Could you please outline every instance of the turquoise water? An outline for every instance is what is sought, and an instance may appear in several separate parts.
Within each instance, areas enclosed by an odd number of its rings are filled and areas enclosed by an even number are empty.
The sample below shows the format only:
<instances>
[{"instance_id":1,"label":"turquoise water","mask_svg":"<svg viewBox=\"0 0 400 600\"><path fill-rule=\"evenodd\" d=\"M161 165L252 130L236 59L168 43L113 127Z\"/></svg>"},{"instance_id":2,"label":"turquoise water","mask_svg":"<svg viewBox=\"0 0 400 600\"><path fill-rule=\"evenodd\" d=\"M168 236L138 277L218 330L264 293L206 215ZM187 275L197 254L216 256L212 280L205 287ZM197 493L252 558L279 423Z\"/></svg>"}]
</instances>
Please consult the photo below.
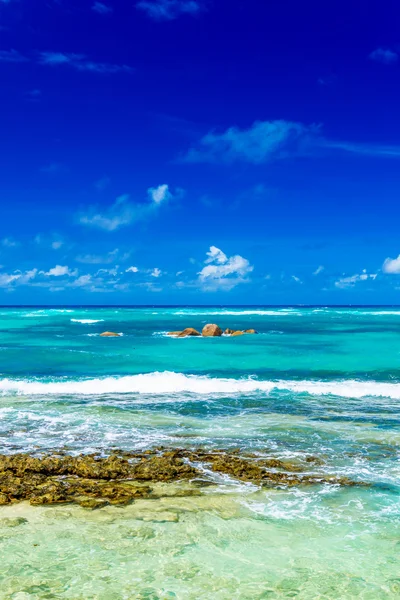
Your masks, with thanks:
<instances>
[{"instance_id":1,"label":"turquoise water","mask_svg":"<svg viewBox=\"0 0 400 600\"><path fill-rule=\"evenodd\" d=\"M316 486L266 490L221 477L199 497L174 497L171 485L159 500L141 500L125 508L109 507L90 513L79 507L39 508L24 504L0 508L0 598L143 599L361 598L399 598L400 505L399 496L400 308L271 308L267 307L149 308L0 308L0 436L2 453L50 451L61 448L72 453L128 449L145 449L157 445L251 450L279 458L295 459L312 453L325 460L318 473L340 475L372 484L368 487ZM256 328L258 336L171 339L165 332L191 326L200 329L208 322L235 329ZM122 337L104 338L98 335L105 330L123 333ZM14 528L6 519L24 517Z\"/></svg>"}]
</instances>

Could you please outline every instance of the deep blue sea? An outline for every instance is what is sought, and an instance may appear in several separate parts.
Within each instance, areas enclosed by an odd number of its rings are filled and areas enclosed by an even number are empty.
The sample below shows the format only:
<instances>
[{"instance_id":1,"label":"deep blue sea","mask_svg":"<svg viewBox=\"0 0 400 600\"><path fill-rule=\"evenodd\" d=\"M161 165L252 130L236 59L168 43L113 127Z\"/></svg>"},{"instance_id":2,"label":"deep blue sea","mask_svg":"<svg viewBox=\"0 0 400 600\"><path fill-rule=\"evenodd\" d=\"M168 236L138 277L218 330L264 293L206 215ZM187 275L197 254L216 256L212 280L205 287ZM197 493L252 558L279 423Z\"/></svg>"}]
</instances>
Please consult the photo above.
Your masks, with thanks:
<instances>
[{"instance_id":1,"label":"deep blue sea","mask_svg":"<svg viewBox=\"0 0 400 600\"><path fill-rule=\"evenodd\" d=\"M164 497L159 500L140 500L125 508L109 507L90 513L77 506L33 507L24 503L0 508L0 597L18 600L52 598L114 600L210 600L255 600L267 598L332 599L379 599L400 597L400 462L400 308L376 307L54 307L0 308L0 453L65 451L73 454L150 448L155 446L249 450L285 460L311 454L321 458L318 473L345 476L371 485L365 488L323 484L305 487L267 489L221 477L199 497ZM255 328L259 334L231 337L177 339L166 334L189 326L200 330L208 322L235 329ZM11 516L27 519L14 528L9 526ZM99 337L104 330L123 334L118 337Z\"/></svg>"}]
</instances>

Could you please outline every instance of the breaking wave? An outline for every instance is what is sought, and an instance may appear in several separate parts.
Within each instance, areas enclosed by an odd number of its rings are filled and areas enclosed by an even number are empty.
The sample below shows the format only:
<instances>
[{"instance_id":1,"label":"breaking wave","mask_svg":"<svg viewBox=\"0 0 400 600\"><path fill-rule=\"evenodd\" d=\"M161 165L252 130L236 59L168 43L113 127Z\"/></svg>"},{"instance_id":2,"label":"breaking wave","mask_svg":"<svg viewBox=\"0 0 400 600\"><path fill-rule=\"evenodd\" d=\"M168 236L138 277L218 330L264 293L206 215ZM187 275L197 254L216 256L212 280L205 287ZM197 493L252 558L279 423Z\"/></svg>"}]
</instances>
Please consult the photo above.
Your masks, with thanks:
<instances>
[{"instance_id":1,"label":"breaking wave","mask_svg":"<svg viewBox=\"0 0 400 600\"><path fill-rule=\"evenodd\" d=\"M23 379L0 379L0 395L14 394L19 395L100 395L138 393L153 395L188 393L204 395L268 393L278 390L315 395L330 395L350 398L381 397L400 399L400 384L373 381L343 380L335 381L293 380L283 381L261 380L251 377L242 379L216 378L205 376L188 375L165 371L127 376L72 380L59 378L55 380Z\"/></svg>"}]
</instances>

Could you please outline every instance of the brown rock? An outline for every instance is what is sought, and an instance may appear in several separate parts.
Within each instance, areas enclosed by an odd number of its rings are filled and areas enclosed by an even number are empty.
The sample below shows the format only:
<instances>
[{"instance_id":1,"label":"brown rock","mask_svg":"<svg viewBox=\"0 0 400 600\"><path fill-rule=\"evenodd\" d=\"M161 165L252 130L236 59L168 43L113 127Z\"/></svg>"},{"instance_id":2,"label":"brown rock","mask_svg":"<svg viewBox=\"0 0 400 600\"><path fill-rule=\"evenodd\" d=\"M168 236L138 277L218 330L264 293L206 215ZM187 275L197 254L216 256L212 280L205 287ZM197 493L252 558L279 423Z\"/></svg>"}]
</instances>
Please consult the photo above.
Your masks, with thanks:
<instances>
[{"instance_id":1,"label":"brown rock","mask_svg":"<svg viewBox=\"0 0 400 600\"><path fill-rule=\"evenodd\" d=\"M227 328L224 332L225 335L232 335L234 332L234 330Z\"/></svg>"},{"instance_id":2,"label":"brown rock","mask_svg":"<svg viewBox=\"0 0 400 600\"><path fill-rule=\"evenodd\" d=\"M178 334L178 337L197 336L200 336L200 333L196 330L193 328L185 328L183 331Z\"/></svg>"},{"instance_id":3,"label":"brown rock","mask_svg":"<svg viewBox=\"0 0 400 600\"><path fill-rule=\"evenodd\" d=\"M6 494L0 493L0 506L2 506L10 503L10 500Z\"/></svg>"},{"instance_id":4,"label":"brown rock","mask_svg":"<svg viewBox=\"0 0 400 600\"><path fill-rule=\"evenodd\" d=\"M107 331L100 334L101 337L120 337L121 334L113 332L112 332Z\"/></svg>"},{"instance_id":5,"label":"brown rock","mask_svg":"<svg viewBox=\"0 0 400 600\"><path fill-rule=\"evenodd\" d=\"M179 331L171 331L173 332L168 332L167 335L172 336L177 336L181 334L183 332Z\"/></svg>"},{"instance_id":6,"label":"brown rock","mask_svg":"<svg viewBox=\"0 0 400 600\"><path fill-rule=\"evenodd\" d=\"M220 327L218 325L214 324L209 324L205 325L202 331L202 336L207 337L213 337L220 336L222 335L222 331Z\"/></svg>"},{"instance_id":7,"label":"brown rock","mask_svg":"<svg viewBox=\"0 0 400 600\"><path fill-rule=\"evenodd\" d=\"M235 336L245 335L244 334L244 332L242 331L235 331L230 335Z\"/></svg>"},{"instance_id":8,"label":"brown rock","mask_svg":"<svg viewBox=\"0 0 400 600\"><path fill-rule=\"evenodd\" d=\"M249 334L257 334L257 331L254 329L248 329L244 331L244 333Z\"/></svg>"}]
</instances>

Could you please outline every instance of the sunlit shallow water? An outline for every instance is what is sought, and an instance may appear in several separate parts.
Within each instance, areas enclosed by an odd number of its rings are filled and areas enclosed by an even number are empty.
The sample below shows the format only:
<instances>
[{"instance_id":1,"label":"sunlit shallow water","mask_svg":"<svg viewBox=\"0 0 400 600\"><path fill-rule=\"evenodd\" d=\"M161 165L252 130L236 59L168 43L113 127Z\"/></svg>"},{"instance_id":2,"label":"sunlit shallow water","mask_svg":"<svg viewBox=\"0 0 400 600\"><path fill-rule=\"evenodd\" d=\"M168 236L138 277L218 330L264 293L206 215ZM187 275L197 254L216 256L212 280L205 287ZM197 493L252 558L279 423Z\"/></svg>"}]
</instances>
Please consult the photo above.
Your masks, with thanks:
<instances>
[{"instance_id":1,"label":"sunlit shallow water","mask_svg":"<svg viewBox=\"0 0 400 600\"><path fill-rule=\"evenodd\" d=\"M92 512L73 506L35 508L24 503L0 508L0 598L140 599L255 598L399 598L400 503L399 492L400 310L379 308L179 308L0 309L0 440L2 453L66 450L71 453L142 449L161 445L175 447L241 448L284 459L315 455L324 460L316 471L370 483L369 487L312 486L287 489L262 489L219 476L200 496L174 497L175 484L166 487L158 500L138 500L126 508L108 507ZM170 339L165 332L191 326L201 329L206 322L216 322L224 328L256 328L260 335L215 339ZM104 329L124 333L120 338L99 338Z\"/></svg>"}]
</instances>

